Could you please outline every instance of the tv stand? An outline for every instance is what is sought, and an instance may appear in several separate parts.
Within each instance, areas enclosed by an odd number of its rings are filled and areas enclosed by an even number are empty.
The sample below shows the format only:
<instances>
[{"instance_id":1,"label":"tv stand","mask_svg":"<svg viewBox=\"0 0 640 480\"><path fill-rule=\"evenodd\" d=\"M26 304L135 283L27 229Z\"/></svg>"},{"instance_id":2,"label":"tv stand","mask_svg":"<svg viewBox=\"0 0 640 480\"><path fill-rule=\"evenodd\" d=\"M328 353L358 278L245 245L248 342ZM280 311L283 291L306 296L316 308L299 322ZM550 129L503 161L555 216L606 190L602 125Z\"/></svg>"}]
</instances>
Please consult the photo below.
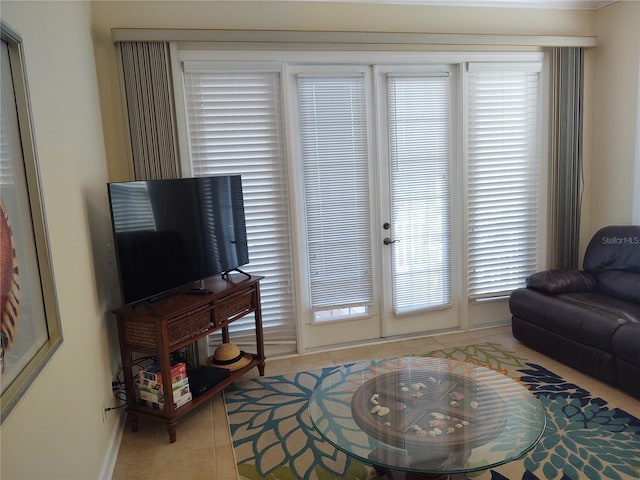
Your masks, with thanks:
<instances>
[{"instance_id":1,"label":"tv stand","mask_svg":"<svg viewBox=\"0 0 640 480\"><path fill-rule=\"evenodd\" d=\"M176 294L179 292L179 289L175 288L150 297L142 302L139 302L133 306L144 304L148 306L152 305L161 300Z\"/></svg>"},{"instance_id":2,"label":"tv stand","mask_svg":"<svg viewBox=\"0 0 640 480\"><path fill-rule=\"evenodd\" d=\"M203 288L192 288L185 292L191 295L205 295L213 293L213 292L207 289Z\"/></svg>"},{"instance_id":3,"label":"tv stand","mask_svg":"<svg viewBox=\"0 0 640 480\"><path fill-rule=\"evenodd\" d=\"M159 300L147 311L139 305L135 308L127 306L116 311L127 402L127 410L132 431L138 431L138 415L146 415L165 421L171 444L176 442L177 420L204 403L253 368L258 367L260 376L264 376L265 362L259 283L263 277L255 276L234 278L228 275L205 279L204 288L210 292L191 296L188 289L172 296ZM205 392L176 409L173 401L170 368L171 354L220 329L223 342L230 342L229 324L253 312L255 317L256 351L248 365L236 371L230 372L229 376ZM133 353L157 356L161 368L164 396L164 410L156 410L149 407L137 397L134 384L132 357Z\"/></svg>"}]
</instances>

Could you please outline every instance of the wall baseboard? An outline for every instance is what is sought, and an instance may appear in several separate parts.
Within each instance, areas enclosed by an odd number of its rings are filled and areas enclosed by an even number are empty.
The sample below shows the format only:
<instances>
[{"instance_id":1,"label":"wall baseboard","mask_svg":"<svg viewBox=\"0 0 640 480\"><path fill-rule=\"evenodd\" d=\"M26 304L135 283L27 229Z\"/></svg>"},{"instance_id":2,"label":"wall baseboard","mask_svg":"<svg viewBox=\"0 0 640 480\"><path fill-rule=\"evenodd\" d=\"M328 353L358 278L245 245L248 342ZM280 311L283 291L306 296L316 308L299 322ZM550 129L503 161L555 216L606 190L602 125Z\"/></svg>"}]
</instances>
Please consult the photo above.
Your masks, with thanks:
<instances>
[{"instance_id":1,"label":"wall baseboard","mask_svg":"<svg viewBox=\"0 0 640 480\"><path fill-rule=\"evenodd\" d=\"M127 415L126 412L122 411L118 422L113 430L111 437L105 456L102 467L99 473L98 480L110 480L112 479L116 464L120 446L125 428Z\"/></svg>"}]
</instances>

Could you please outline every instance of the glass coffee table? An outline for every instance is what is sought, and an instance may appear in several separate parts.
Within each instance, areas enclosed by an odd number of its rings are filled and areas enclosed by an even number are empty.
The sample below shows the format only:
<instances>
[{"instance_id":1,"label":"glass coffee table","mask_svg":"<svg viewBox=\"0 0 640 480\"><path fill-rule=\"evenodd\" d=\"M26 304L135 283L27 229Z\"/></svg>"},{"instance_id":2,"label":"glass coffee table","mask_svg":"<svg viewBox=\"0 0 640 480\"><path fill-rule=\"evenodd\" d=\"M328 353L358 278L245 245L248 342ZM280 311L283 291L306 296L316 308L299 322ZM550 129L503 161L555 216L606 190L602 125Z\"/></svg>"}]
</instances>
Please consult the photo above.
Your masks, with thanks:
<instances>
[{"instance_id":1,"label":"glass coffee table","mask_svg":"<svg viewBox=\"0 0 640 480\"><path fill-rule=\"evenodd\" d=\"M312 424L322 437L337 449L374 467L378 473L396 479L466 478L465 473L482 471L520 458L537 444L543 433L546 423L544 410L540 402L520 383L494 370L466 362L430 357L400 357L390 359L359 363L342 367L325 377L315 389L310 399L308 410Z\"/></svg>"}]
</instances>

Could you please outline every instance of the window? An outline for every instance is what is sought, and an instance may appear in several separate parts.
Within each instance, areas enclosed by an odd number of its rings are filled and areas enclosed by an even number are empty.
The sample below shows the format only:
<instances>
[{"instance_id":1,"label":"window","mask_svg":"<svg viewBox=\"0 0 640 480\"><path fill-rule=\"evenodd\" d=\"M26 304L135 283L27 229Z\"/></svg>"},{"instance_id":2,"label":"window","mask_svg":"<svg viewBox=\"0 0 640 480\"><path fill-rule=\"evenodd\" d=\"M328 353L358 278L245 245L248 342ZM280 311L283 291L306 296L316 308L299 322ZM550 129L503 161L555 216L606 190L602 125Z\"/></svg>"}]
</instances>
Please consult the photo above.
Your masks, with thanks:
<instances>
[{"instance_id":1,"label":"window","mask_svg":"<svg viewBox=\"0 0 640 480\"><path fill-rule=\"evenodd\" d=\"M284 154L282 125L283 121L279 72L255 70L228 71L202 70L187 63L185 67L184 83L193 174L197 176L214 175L241 174L242 180L250 261L246 268L249 273L266 276L261 283L261 297L264 333L267 347L280 344L285 351L295 351L296 336L293 305L292 262L286 164ZM248 316L232 325L234 343L240 344L254 342L254 316Z\"/></svg>"},{"instance_id":2,"label":"window","mask_svg":"<svg viewBox=\"0 0 640 480\"><path fill-rule=\"evenodd\" d=\"M469 294L472 298L505 295L523 284L523 279L537 269L538 219L539 210L537 177L539 152L538 126L539 118L540 65L471 64L468 80L468 262Z\"/></svg>"}]
</instances>

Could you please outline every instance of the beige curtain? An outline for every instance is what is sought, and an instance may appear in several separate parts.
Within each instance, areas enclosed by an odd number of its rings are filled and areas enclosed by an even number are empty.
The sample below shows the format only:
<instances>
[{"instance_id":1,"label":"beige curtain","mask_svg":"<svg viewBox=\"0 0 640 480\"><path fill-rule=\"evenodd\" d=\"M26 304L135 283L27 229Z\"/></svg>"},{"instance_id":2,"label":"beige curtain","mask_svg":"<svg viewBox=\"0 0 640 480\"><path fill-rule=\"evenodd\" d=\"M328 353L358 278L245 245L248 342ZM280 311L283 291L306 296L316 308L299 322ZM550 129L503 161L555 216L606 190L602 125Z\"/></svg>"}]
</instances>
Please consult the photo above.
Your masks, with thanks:
<instances>
[{"instance_id":1,"label":"beige curtain","mask_svg":"<svg viewBox=\"0 0 640 480\"><path fill-rule=\"evenodd\" d=\"M178 147L169 44L164 42L118 42L122 71L122 76L130 137L132 165L135 180L173 179L181 177L181 169L178 152ZM191 366L200 365L202 359L198 343L193 343L186 347L185 353Z\"/></svg>"},{"instance_id":2,"label":"beige curtain","mask_svg":"<svg viewBox=\"0 0 640 480\"><path fill-rule=\"evenodd\" d=\"M122 75L129 130L134 179L139 180L177 178L181 176L177 144L175 113L169 50L169 44L162 42L120 42L118 45L122 68Z\"/></svg>"},{"instance_id":3,"label":"beige curtain","mask_svg":"<svg viewBox=\"0 0 640 480\"><path fill-rule=\"evenodd\" d=\"M583 185L583 169L582 165L583 147L582 128L583 124L584 68L584 48L571 47L553 48L551 73L552 79L551 130L550 134L551 162L550 169L551 177L550 200L550 252L551 268L577 268L579 264L579 242L580 220Z\"/></svg>"}]
</instances>

